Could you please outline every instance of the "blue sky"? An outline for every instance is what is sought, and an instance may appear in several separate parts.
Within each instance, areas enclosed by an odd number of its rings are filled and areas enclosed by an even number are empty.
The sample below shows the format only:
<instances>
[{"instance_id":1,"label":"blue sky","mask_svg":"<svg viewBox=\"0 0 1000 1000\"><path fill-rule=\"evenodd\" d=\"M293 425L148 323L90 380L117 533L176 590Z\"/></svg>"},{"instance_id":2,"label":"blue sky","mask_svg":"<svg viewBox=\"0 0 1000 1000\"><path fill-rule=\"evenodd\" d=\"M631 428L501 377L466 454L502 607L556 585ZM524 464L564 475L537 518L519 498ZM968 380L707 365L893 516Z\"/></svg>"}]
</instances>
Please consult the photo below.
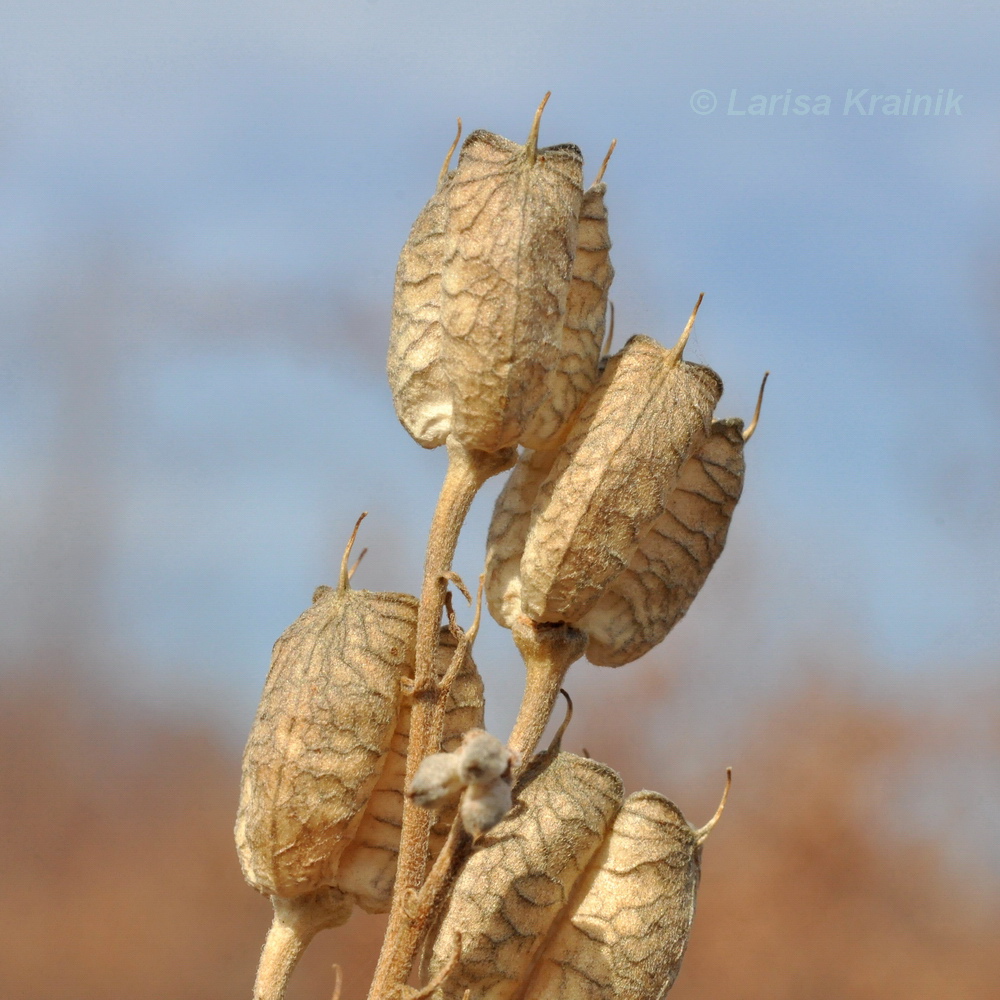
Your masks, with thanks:
<instances>
[{"instance_id":1,"label":"blue sky","mask_svg":"<svg viewBox=\"0 0 1000 1000\"><path fill-rule=\"evenodd\" d=\"M115 650L137 692L180 701L207 691L240 727L257 698L271 642L333 570L356 513L368 508L366 586L416 590L421 547L444 457L418 449L396 423L382 372L395 259L410 224L432 188L456 119L522 140L541 94L552 89L541 141L578 143L593 174L611 138L619 140L608 174L619 343L635 331L674 341L699 291L707 293L689 355L718 369L727 386L719 413L749 416L763 370L773 371L760 429L749 450L747 487L726 552L696 608L667 643L711 661L739 650L762 678L804 644L849 642L894 676L916 673L949 686L956 674L980 668L1000 642L997 497L1000 480L997 317L1000 256L1000 70L995 59L1000 13L972 4L708 4L691 13L651 4L595 4L199 3L6 3L0 17L0 326L4 396L0 406L0 540L9 650L37 645L39 600L88 566L78 536L100 535L99 578L66 594L96 647ZM960 94L961 115L844 115L849 94ZM830 115L730 115L758 95L831 96ZM469 579L478 572L490 498L478 504L456 566ZM481 657L504 672L511 653L498 629L483 635ZM516 685L497 676L497 718L513 711ZM46 525L62 522L74 552L63 561ZM718 104L708 115L691 108L695 93L711 90ZM89 392L72 388L78 360L90 363ZM63 488L76 497L63 520L51 496ZM754 596L733 611L741 586Z\"/></svg>"}]
</instances>

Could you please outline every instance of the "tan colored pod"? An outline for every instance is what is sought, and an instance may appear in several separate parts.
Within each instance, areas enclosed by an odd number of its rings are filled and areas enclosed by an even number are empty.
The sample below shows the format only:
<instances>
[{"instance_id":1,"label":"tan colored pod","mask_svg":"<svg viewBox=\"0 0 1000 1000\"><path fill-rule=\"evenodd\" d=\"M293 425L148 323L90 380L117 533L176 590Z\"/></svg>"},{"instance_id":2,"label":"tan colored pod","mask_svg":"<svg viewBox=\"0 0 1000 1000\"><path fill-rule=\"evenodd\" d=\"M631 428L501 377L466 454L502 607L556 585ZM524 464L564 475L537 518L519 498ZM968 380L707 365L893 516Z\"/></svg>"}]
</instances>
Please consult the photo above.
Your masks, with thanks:
<instances>
[{"instance_id":1,"label":"tan colored pod","mask_svg":"<svg viewBox=\"0 0 1000 1000\"><path fill-rule=\"evenodd\" d=\"M548 391L546 375L558 363L563 324L577 246L577 230L582 197L582 157L578 148L568 144L538 149L537 136L543 101L524 147L490 132L476 131L465 140L457 166L445 192L448 213L441 278L441 318L448 375L453 392L452 433L466 448L490 452L518 444Z\"/></svg>"},{"instance_id":2,"label":"tan colored pod","mask_svg":"<svg viewBox=\"0 0 1000 1000\"><path fill-rule=\"evenodd\" d=\"M690 324L680 343L670 351L643 335L634 337L608 363L547 476L540 485L520 565L522 611L535 622L576 622L593 607L610 581L629 565L642 537L663 511L685 461L706 436L714 408L722 392L722 382L712 369L682 360L682 349Z\"/></svg>"},{"instance_id":3,"label":"tan colored pod","mask_svg":"<svg viewBox=\"0 0 1000 1000\"><path fill-rule=\"evenodd\" d=\"M693 919L700 872L702 846L720 813L701 831L692 828L675 805L657 792L643 791L628 796L608 836L574 890L572 901L539 957L521 995L536 1000L658 1000L670 989L679 971Z\"/></svg>"},{"instance_id":4,"label":"tan colored pod","mask_svg":"<svg viewBox=\"0 0 1000 1000\"><path fill-rule=\"evenodd\" d=\"M556 451L523 451L496 501L488 532L485 580L485 593L490 614L499 623L510 629L521 614L521 574L520 565L531 522L532 512L541 484L549 473L558 455Z\"/></svg>"},{"instance_id":5,"label":"tan colored pod","mask_svg":"<svg viewBox=\"0 0 1000 1000\"><path fill-rule=\"evenodd\" d=\"M361 907L371 913L386 913L390 907L399 848L412 698L404 694L397 723L381 773L353 839L342 855L338 877L339 889L355 898ZM446 708L442 744L444 750L451 751L460 745L464 732L482 727L484 708L483 683L471 656L468 652L452 686ZM432 832L431 849L433 857L439 852L458 808L456 801L439 816ZM437 657L438 675L444 675L458 643L446 627L442 631Z\"/></svg>"},{"instance_id":6,"label":"tan colored pod","mask_svg":"<svg viewBox=\"0 0 1000 1000\"><path fill-rule=\"evenodd\" d=\"M578 220L577 243L557 359L546 375L546 395L529 421L519 443L531 449L547 449L557 446L561 434L595 386L599 375L599 362L604 339L609 290L615 273L610 258L611 242L608 225L608 214L604 199L607 187L601 180L615 144L613 142L596 180L583 196Z\"/></svg>"},{"instance_id":7,"label":"tan colored pod","mask_svg":"<svg viewBox=\"0 0 1000 1000\"><path fill-rule=\"evenodd\" d=\"M444 162L436 191L416 219L400 255L396 273L390 341L387 363L388 377L398 418L414 439L424 447L432 448L443 444L451 428L452 397L442 353L442 329L440 321L440 280L444 257L447 220L446 190L452 176L448 168L462 128L459 121L459 130Z\"/></svg>"},{"instance_id":8,"label":"tan colored pod","mask_svg":"<svg viewBox=\"0 0 1000 1000\"><path fill-rule=\"evenodd\" d=\"M438 1000L461 997L468 988L477 999L504 1000L517 994L552 923L568 901L571 888L603 841L622 800L621 778L604 764L567 753L548 753L536 758L515 789L513 810L482 837L457 878L438 928L427 977L433 981L454 959L456 941L461 941L461 960L433 996Z\"/></svg>"},{"instance_id":9,"label":"tan colored pod","mask_svg":"<svg viewBox=\"0 0 1000 1000\"><path fill-rule=\"evenodd\" d=\"M275 642L271 667L243 759L243 776L236 830L238 850L246 881L267 895L290 898L336 884L341 853L351 839L382 768L396 726L402 677L412 674L417 603L412 595L355 591L343 586L318 588L313 605Z\"/></svg>"},{"instance_id":10,"label":"tan colored pod","mask_svg":"<svg viewBox=\"0 0 1000 1000\"><path fill-rule=\"evenodd\" d=\"M713 422L709 436L686 462L664 512L641 539L628 567L611 582L593 608L575 624L590 636L585 656L594 664L615 667L631 662L662 641L691 605L723 549L734 509L742 491L745 471L743 421L737 418Z\"/></svg>"}]
</instances>

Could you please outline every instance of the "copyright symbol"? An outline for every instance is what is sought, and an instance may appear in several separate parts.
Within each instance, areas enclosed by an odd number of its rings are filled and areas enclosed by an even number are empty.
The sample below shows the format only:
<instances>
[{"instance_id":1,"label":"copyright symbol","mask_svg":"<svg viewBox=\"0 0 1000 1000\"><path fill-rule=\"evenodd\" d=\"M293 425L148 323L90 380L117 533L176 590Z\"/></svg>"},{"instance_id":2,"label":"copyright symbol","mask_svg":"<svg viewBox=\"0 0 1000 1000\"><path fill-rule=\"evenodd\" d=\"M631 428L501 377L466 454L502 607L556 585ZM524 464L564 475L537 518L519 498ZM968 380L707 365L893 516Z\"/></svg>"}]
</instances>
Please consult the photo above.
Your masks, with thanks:
<instances>
[{"instance_id":1,"label":"copyright symbol","mask_svg":"<svg viewBox=\"0 0 1000 1000\"><path fill-rule=\"evenodd\" d=\"M715 95L712 91L705 89L701 89L696 91L691 95L689 103L692 110L699 115L704 115L711 114L715 109L717 105L717 100Z\"/></svg>"}]
</instances>

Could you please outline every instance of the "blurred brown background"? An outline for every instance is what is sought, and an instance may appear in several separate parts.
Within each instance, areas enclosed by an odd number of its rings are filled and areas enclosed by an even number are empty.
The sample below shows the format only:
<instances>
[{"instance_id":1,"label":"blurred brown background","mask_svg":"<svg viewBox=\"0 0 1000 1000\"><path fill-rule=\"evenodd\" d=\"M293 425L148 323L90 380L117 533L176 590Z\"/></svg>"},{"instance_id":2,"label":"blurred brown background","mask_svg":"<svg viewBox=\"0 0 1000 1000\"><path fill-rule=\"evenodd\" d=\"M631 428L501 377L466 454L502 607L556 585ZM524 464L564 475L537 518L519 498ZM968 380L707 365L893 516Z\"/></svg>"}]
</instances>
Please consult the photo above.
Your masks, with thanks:
<instances>
[{"instance_id":1,"label":"blurred brown background","mask_svg":"<svg viewBox=\"0 0 1000 1000\"><path fill-rule=\"evenodd\" d=\"M998 766L997 717L986 708L995 691L968 692L946 707L911 697L905 707L818 679L773 700L730 754L736 779L725 817L706 846L699 908L687 958L673 996L772 1000L983 999L997 994L996 928L1000 925L1000 883L985 859L953 851L962 827L977 821L974 809L916 819L921 796L908 800L907 791L931 781L969 785L967 768ZM249 996L255 958L269 918L269 905L241 882L231 834L238 773L238 750L209 727L124 704L113 691L55 663L39 663L31 674L4 677L0 706L0 884L0 984L2 996L22 1000L106 1000L111 997L186 1000ZM708 819L722 785L721 769L673 781L669 737L653 756L644 723L671 724L664 683L653 667L639 667L615 702L616 725L582 690L567 744L620 766L631 789L647 784L671 794L695 824ZM346 927L317 937L295 977L289 1000L329 997L333 988L332 962L345 968L345 998L363 997L379 941L381 922L357 911Z\"/></svg>"}]
</instances>

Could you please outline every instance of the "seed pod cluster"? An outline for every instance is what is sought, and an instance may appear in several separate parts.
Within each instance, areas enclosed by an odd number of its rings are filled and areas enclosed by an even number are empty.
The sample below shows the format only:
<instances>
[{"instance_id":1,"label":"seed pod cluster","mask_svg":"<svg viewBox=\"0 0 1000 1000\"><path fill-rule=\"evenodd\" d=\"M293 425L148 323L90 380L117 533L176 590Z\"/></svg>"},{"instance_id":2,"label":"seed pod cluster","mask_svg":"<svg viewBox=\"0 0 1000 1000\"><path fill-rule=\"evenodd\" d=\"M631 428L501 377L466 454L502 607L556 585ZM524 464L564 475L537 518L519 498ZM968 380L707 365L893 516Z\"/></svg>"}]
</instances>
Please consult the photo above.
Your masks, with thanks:
<instances>
[{"instance_id":1,"label":"seed pod cluster","mask_svg":"<svg viewBox=\"0 0 1000 1000\"><path fill-rule=\"evenodd\" d=\"M608 290L612 279L603 182L583 193L581 151L569 144L538 148L538 135L543 99L525 146L486 131L474 131L463 144L455 170L449 170L450 151L435 192L415 222L401 253L396 278L388 371L398 417L413 437L425 447L436 447L453 438L470 450L493 452L519 444L541 448L555 440L596 380Z\"/></svg>"},{"instance_id":2,"label":"seed pod cluster","mask_svg":"<svg viewBox=\"0 0 1000 1000\"><path fill-rule=\"evenodd\" d=\"M588 633L587 656L593 663L616 666L632 661L662 640L689 607L722 550L732 513L743 487L743 434L741 420L711 420L723 383L712 369L683 360L683 350L694 315L677 345L669 351L647 337L632 337L620 352L608 359L598 382L571 427L562 448L523 453L496 503L488 543L486 595L492 615L509 628L522 619L536 624L565 623Z\"/></svg>"},{"instance_id":3,"label":"seed pod cluster","mask_svg":"<svg viewBox=\"0 0 1000 1000\"><path fill-rule=\"evenodd\" d=\"M624 799L619 777L603 764L567 753L548 753L536 758L517 786L514 810L487 834L460 874L440 923L428 970L430 981L449 967L459 942L460 960L432 995L437 1000L459 1000L468 989L473 997L494 1000L520 996L541 1000L657 1000L674 983L691 927L700 869L701 847L719 814L703 830L692 829L674 804L655 792L638 792Z\"/></svg>"}]
</instances>

